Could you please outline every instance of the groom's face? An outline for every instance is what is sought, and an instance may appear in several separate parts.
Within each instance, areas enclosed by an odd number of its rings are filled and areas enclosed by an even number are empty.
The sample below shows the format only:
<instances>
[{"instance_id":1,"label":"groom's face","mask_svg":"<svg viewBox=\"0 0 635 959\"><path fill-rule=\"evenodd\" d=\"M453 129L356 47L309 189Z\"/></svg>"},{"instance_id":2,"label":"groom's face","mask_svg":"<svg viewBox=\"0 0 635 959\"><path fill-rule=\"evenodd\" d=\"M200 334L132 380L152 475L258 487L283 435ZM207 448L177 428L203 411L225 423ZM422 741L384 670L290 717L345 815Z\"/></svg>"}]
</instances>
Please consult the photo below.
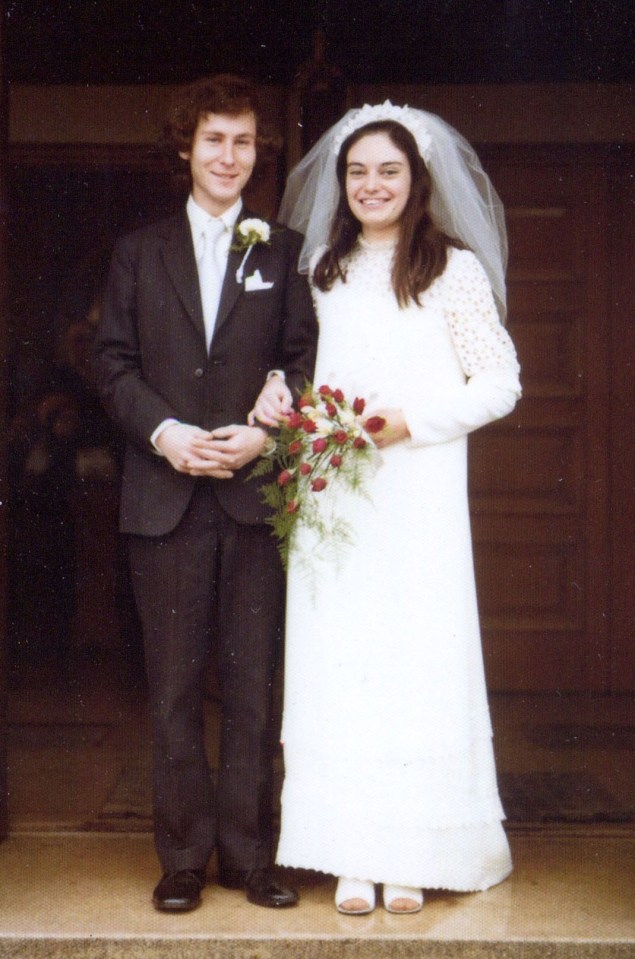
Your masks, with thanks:
<instances>
[{"instance_id":1,"label":"groom's face","mask_svg":"<svg viewBox=\"0 0 635 959\"><path fill-rule=\"evenodd\" d=\"M237 201L250 177L256 160L256 119L253 113L247 112L236 115L220 114L208 114L200 119L194 135L191 150L179 155L189 161L192 178L192 194L195 201L212 216L219 216Z\"/></svg>"}]
</instances>

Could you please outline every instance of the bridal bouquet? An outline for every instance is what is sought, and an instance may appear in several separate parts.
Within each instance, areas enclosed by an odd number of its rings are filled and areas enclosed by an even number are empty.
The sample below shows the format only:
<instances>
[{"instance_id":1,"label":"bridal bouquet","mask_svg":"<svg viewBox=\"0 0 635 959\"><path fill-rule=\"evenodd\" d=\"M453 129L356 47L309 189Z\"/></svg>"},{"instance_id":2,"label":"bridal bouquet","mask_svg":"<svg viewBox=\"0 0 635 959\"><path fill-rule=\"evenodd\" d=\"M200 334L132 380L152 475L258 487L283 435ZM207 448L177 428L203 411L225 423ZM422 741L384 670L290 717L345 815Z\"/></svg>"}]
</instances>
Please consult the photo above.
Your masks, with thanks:
<instances>
[{"instance_id":1,"label":"bridal bouquet","mask_svg":"<svg viewBox=\"0 0 635 959\"><path fill-rule=\"evenodd\" d=\"M365 400L358 397L349 403L341 390L324 385L317 389L308 385L298 402L298 410L293 412L281 426L274 454L261 458L251 475L264 476L276 470L276 478L261 487L261 496L272 511L267 521L272 526L283 562L286 567L293 534L298 522L314 530L320 542L330 545L350 541L348 523L327 507L325 500L333 507L330 491L344 488L363 493L364 479L372 465L375 448L370 435L383 429L386 421L380 417L371 417L362 425Z\"/></svg>"}]
</instances>

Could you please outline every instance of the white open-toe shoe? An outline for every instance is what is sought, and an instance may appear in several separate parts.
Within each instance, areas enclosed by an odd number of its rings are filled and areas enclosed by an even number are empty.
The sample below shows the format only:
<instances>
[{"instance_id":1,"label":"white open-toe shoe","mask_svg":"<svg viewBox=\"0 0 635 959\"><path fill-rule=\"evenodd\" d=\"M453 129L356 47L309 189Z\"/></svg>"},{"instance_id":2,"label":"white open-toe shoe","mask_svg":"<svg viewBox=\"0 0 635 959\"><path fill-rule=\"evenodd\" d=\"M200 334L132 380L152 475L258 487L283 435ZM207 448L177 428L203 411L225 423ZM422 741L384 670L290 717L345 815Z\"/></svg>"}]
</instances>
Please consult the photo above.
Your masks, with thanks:
<instances>
[{"instance_id":1,"label":"white open-toe shoe","mask_svg":"<svg viewBox=\"0 0 635 959\"><path fill-rule=\"evenodd\" d=\"M338 881L335 897L335 904L338 912L348 915L363 915L372 912L375 907L375 887L374 882L341 877Z\"/></svg>"},{"instance_id":2,"label":"white open-toe shoe","mask_svg":"<svg viewBox=\"0 0 635 959\"><path fill-rule=\"evenodd\" d=\"M420 911L423 905L423 893L421 889L387 884L383 885L383 896L384 906L387 911L394 914L412 914ZM402 908L398 908L401 904Z\"/></svg>"}]
</instances>

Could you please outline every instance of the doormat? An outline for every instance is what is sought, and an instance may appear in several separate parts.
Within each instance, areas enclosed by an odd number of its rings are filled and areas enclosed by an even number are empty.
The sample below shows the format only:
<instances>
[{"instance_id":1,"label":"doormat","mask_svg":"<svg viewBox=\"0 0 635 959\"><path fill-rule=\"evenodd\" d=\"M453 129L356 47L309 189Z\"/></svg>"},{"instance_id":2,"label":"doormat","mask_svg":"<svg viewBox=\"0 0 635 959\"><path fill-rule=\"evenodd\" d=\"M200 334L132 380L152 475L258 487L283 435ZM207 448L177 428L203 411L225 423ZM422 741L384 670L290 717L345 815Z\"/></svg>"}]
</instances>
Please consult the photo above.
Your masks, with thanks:
<instances>
[{"instance_id":1,"label":"doormat","mask_svg":"<svg viewBox=\"0 0 635 959\"><path fill-rule=\"evenodd\" d=\"M22 748L41 750L49 748L71 750L87 746L91 747L100 745L111 730L111 726L107 724L61 723L9 723L8 728L8 743L9 749Z\"/></svg>"},{"instance_id":2,"label":"doormat","mask_svg":"<svg viewBox=\"0 0 635 959\"><path fill-rule=\"evenodd\" d=\"M626 808L593 777L585 773L561 773L541 772L517 773L501 772L498 778L501 797L508 821L526 823L554 822L577 823L627 823L635 820L635 810ZM90 828L115 831L119 829L148 830L152 829L151 783L151 767L148 759L132 760L124 767L109 796L96 823ZM275 777L277 796L282 782L282 774L280 770ZM274 811L274 820L278 823L279 811L278 807Z\"/></svg>"},{"instance_id":3,"label":"doormat","mask_svg":"<svg viewBox=\"0 0 635 959\"><path fill-rule=\"evenodd\" d=\"M501 772L498 777L500 794L508 821L527 823L554 822L579 823L627 823L635 820L635 810L626 808L592 776L586 773L563 773L541 772L517 773Z\"/></svg>"},{"instance_id":4,"label":"doormat","mask_svg":"<svg viewBox=\"0 0 635 959\"><path fill-rule=\"evenodd\" d=\"M151 829L152 821L151 776L151 765L149 757L140 757L128 761L122 769L102 809L95 827L111 827L116 829L119 823L127 828Z\"/></svg>"},{"instance_id":5,"label":"doormat","mask_svg":"<svg viewBox=\"0 0 635 959\"><path fill-rule=\"evenodd\" d=\"M550 724L533 726L527 733L527 737L532 744L550 749L573 748L579 748L605 750L609 749L622 750L635 750L635 726L598 726L578 724Z\"/></svg>"}]
</instances>

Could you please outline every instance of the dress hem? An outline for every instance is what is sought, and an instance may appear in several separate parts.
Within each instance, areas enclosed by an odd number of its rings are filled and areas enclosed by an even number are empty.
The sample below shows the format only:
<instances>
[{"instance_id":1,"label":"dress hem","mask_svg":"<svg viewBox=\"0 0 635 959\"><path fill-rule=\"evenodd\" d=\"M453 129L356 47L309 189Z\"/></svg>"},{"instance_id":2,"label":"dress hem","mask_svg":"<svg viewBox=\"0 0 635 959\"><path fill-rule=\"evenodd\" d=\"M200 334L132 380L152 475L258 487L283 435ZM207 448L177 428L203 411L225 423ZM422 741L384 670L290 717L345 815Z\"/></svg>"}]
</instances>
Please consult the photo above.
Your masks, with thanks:
<instances>
[{"instance_id":1,"label":"dress hem","mask_svg":"<svg viewBox=\"0 0 635 959\"><path fill-rule=\"evenodd\" d=\"M363 877L363 881L368 881L381 885L391 884L426 890L434 890L464 893L482 892L499 884L506 880L514 870L512 864L498 876L479 884L473 883L466 884L454 883L440 883L436 880L427 881L424 879L420 881L404 880L403 878L391 879L372 877ZM325 876L339 878L340 873L314 867L295 861L277 859L275 864L283 868L315 872ZM361 878L356 876L347 876L347 878Z\"/></svg>"}]
</instances>

